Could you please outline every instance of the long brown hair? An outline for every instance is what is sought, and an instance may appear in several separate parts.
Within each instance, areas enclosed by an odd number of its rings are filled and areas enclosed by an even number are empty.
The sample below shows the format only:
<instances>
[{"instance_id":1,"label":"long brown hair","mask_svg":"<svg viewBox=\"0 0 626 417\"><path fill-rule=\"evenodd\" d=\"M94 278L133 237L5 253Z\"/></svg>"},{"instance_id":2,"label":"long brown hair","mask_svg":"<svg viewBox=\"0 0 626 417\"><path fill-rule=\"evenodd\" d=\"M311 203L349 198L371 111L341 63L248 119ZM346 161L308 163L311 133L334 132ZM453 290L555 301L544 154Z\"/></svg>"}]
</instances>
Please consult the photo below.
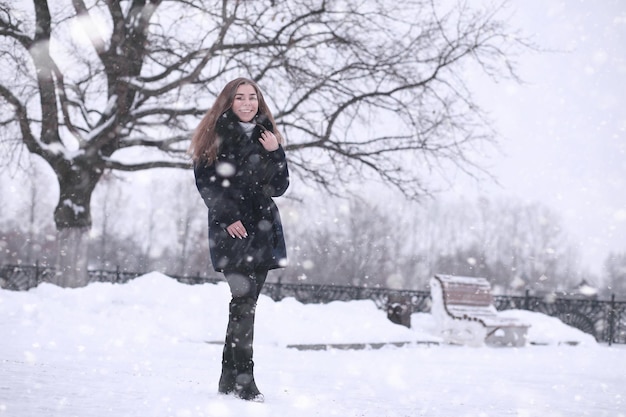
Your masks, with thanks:
<instances>
[{"instance_id":1,"label":"long brown hair","mask_svg":"<svg viewBox=\"0 0 626 417\"><path fill-rule=\"evenodd\" d=\"M188 152L194 162L204 161L210 165L216 158L220 143L220 139L216 132L216 126L218 118L225 112L232 107L237 89L242 85L251 85L255 90L258 100L258 111L257 115L266 115L271 122L274 131L279 143L283 144L283 139L277 129L274 118L265 101L261 91L255 82L246 78L240 77L228 82L217 98L215 102L203 117L193 134L189 150Z\"/></svg>"}]
</instances>

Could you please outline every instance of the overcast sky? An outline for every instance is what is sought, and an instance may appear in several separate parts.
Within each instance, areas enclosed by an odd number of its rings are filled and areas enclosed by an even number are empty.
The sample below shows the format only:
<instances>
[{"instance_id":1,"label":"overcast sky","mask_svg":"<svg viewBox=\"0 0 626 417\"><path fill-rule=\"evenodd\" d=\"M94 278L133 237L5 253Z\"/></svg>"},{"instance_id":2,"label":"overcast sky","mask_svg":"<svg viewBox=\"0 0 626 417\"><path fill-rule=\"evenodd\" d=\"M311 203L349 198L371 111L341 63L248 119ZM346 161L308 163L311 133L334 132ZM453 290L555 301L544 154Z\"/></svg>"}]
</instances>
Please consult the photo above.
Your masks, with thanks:
<instances>
[{"instance_id":1,"label":"overcast sky","mask_svg":"<svg viewBox=\"0 0 626 417\"><path fill-rule=\"evenodd\" d=\"M502 156L492 163L491 171L499 180L501 187L484 183L475 187L461 186L463 193L500 194L543 203L561 214L567 230L579 245L584 262L595 272L600 272L602 264L609 251L626 251L626 0L583 1L529 0L512 0L510 9L515 12L512 22L533 38L541 47L564 51L551 53L529 54L520 58L520 74L527 84L507 82L496 85L484 79L473 81L478 99L490 113L501 136Z\"/></svg>"}]
</instances>

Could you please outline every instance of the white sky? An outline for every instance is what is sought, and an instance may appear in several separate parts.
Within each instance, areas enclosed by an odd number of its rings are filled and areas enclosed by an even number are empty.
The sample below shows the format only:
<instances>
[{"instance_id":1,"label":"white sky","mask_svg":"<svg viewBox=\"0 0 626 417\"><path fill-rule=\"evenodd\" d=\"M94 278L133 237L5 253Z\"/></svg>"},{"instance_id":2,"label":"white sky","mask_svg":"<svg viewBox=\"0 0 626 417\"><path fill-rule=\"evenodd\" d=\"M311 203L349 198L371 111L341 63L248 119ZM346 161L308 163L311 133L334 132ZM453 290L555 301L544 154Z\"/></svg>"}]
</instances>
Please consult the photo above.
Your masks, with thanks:
<instances>
[{"instance_id":1,"label":"white sky","mask_svg":"<svg viewBox=\"0 0 626 417\"><path fill-rule=\"evenodd\" d=\"M526 84L507 82L496 85L485 79L475 80L470 84L476 87L477 100L490 112L501 135L500 142L504 155L491 162L492 170L501 186L483 183L477 186L459 186L454 193L514 196L527 201L539 201L561 214L566 230L580 247L584 264L599 274L603 262L610 251L626 251L626 36L626 1L602 1L514 0L509 3L514 13L512 22L544 48L562 52L528 54L519 58L520 74Z\"/></svg>"}]
</instances>

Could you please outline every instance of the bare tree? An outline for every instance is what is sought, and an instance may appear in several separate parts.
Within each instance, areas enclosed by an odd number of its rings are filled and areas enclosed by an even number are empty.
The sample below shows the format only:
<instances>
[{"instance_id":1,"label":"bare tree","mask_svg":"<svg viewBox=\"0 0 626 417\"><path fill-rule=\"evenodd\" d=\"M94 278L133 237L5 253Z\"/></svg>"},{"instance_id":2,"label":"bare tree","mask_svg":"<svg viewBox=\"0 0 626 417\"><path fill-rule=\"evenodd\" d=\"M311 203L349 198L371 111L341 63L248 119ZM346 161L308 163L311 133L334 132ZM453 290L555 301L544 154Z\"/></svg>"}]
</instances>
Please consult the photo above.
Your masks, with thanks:
<instances>
[{"instance_id":1,"label":"bare tree","mask_svg":"<svg viewBox=\"0 0 626 417\"><path fill-rule=\"evenodd\" d=\"M413 198L431 190L426 174L453 166L474 175L481 172L468 155L479 145L493 136L461 76L466 65L479 65L492 76L513 75L511 59L521 44L498 16L499 8L472 9L465 4L452 5L445 11L433 1L294 0L283 2L228 0L132 0L12 1L0 0L0 66L4 72L0 88L3 108L12 109L1 116L4 139L18 138L30 151L44 159L55 171L61 192L53 215L58 232L57 285L78 286L87 284L85 241L92 223L90 210L92 192L106 170L134 171L157 167L188 167L183 157L190 131L227 80L243 74L261 83L276 111L275 116L287 137L292 171L330 190L355 178L378 177Z\"/></svg>"},{"instance_id":2,"label":"bare tree","mask_svg":"<svg viewBox=\"0 0 626 417\"><path fill-rule=\"evenodd\" d=\"M41 171L41 167L37 164L33 164L29 176L25 178L26 192L24 193L25 199L25 210L23 211L28 212L26 246L26 256L22 260L28 264L34 264L36 260L36 247L41 245L38 241L39 232L45 228L46 224L41 220L45 215L42 208L48 189L44 175Z\"/></svg>"},{"instance_id":3,"label":"bare tree","mask_svg":"<svg viewBox=\"0 0 626 417\"><path fill-rule=\"evenodd\" d=\"M194 246L198 246L198 237L206 238L206 234L199 231L203 228L206 228L206 212L200 205L196 190L192 181L188 181L188 178L183 178L172 184L175 190L174 192L173 213L172 218L175 222L176 235L178 247L177 259L175 272L179 275L189 275L195 272L192 268L195 266L191 261L192 254Z\"/></svg>"},{"instance_id":4,"label":"bare tree","mask_svg":"<svg viewBox=\"0 0 626 417\"><path fill-rule=\"evenodd\" d=\"M154 241L157 235L157 220L158 206L157 201L159 198L156 194L157 188L157 184L152 184L148 202L149 206L147 215L145 219L147 224L145 226L147 233L141 234L146 237L143 243L143 248L141 256L141 262L144 266L146 271L150 271L152 267L151 256L154 246Z\"/></svg>"},{"instance_id":5,"label":"bare tree","mask_svg":"<svg viewBox=\"0 0 626 417\"><path fill-rule=\"evenodd\" d=\"M296 236L297 247L291 251L289 272L298 276L310 278L312 282L340 285L372 286L377 285L388 286L397 270L396 265L400 260L401 255L397 245L404 240L392 235L398 223L392 221L393 215L378 208L362 199L353 197L334 212L328 210L328 220L319 224L313 224L306 222L304 226L294 230Z\"/></svg>"},{"instance_id":6,"label":"bare tree","mask_svg":"<svg viewBox=\"0 0 626 417\"><path fill-rule=\"evenodd\" d=\"M525 288L531 288L540 291L562 289L569 285L573 285L579 277L576 251L562 227L560 218L555 212L538 203L524 203L513 200L490 201L485 199L479 199L477 203L449 206L448 217L457 218L460 222L453 233L459 238L447 248L440 248L441 255L438 264L438 268L446 268L453 273L484 276L503 289L519 290ZM439 234L445 236L450 233L440 229Z\"/></svg>"},{"instance_id":7,"label":"bare tree","mask_svg":"<svg viewBox=\"0 0 626 417\"><path fill-rule=\"evenodd\" d=\"M95 193L95 206L99 208L99 218L100 222L97 226L99 233L97 244L93 243L90 247L95 249L95 253L90 253L90 258L97 260L97 266L103 270L108 270L120 264L112 264L112 259L107 259L107 254L111 252L109 246L111 245L110 238L115 235L121 206L123 201L120 188L116 186L116 178L110 173L105 173L99 182L98 187L100 192Z\"/></svg>"}]
</instances>

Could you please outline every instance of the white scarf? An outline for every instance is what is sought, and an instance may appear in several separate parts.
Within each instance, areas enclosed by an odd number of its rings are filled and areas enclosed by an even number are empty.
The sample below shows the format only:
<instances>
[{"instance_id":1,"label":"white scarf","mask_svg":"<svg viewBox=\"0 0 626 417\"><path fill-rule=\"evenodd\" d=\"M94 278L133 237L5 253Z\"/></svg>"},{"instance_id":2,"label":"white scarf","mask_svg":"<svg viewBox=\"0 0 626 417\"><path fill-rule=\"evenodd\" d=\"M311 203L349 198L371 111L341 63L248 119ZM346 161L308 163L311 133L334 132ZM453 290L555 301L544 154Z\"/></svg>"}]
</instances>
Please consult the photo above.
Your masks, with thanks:
<instances>
[{"instance_id":1,"label":"white scarf","mask_svg":"<svg viewBox=\"0 0 626 417\"><path fill-rule=\"evenodd\" d=\"M239 124L243 129L248 138L250 138L253 130L255 126L255 123L243 122L239 122Z\"/></svg>"}]
</instances>

